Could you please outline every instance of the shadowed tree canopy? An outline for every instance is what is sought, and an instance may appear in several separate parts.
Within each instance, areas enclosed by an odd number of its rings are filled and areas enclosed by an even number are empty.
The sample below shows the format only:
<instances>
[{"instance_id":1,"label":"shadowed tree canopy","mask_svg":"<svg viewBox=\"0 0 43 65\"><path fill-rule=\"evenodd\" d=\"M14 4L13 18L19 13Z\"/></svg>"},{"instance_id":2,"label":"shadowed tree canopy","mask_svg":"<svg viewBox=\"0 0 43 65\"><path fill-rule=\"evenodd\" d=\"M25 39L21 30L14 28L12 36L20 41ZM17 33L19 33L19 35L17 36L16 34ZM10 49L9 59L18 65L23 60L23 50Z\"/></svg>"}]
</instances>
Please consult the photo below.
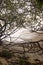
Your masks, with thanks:
<instances>
[{"instance_id":1,"label":"shadowed tree canopy","mask_svg":"<svg viewBox=\"0 0 43 65\"><path fill-rule=\"evenodd\" d=\"M17 28L18 30L18 27L26 27L26 24L27 26L32 25L34 24L34 26L36 22L37 23L38 21L38 23L42 21L43 17L43 13L42 15L43 11L43 0L0 0L0 39L4 38L5 36L6 38L6 35L9 35L13 28L14 32ZM30 25L28 25L28 24L29 24ZM4 37L3 37L3 36L4 36Z\"/></svg>"}]
</instances>

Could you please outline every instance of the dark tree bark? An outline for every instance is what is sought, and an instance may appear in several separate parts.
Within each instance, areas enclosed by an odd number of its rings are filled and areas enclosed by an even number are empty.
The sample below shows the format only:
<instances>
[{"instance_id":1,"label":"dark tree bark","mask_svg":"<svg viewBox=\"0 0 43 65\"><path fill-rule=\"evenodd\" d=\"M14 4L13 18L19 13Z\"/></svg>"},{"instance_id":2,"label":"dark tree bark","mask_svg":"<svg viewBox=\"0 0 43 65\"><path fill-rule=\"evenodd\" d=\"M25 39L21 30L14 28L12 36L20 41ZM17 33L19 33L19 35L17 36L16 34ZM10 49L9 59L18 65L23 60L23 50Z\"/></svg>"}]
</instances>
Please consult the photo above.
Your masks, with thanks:
<instances>
[{"instance_id":1,"label":"dark tree bark","mask_svg":"<svg viewBox=\"0 0 43 65\"><path fill-rule=\"evenodd\" d=\"M2 18L0 18L0 19L3 23L4 20L4 24L3 27L0 21L0 40L3 35L6 29L6 20Z\"/></svg>"}]
</instances>

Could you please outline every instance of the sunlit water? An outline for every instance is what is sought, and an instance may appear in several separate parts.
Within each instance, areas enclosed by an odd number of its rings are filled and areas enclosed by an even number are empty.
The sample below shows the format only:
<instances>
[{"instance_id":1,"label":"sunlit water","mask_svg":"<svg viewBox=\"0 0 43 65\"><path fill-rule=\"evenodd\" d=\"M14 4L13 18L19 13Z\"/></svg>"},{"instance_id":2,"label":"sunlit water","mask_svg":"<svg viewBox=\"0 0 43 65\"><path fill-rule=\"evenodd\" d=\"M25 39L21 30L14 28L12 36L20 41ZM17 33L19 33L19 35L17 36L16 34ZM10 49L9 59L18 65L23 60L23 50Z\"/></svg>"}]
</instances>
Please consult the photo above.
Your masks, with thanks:
<instances>
[{"instance_id":1,"label":"sunlit water","mask_svg":"<svg viewBox=\"0 0 43 65\"><path fill-rule=\"evenodd\" d=\"M43 32L41 31L37 33L35 32L30 32L30 29L21 28L20 30L19 30L15 33L11 35L11 40L8 36L5 40L13 42L19 42L32 41L37 41L43 39ZM42 33L42 34L41 35L41 33Z\"/></svg>"}]
</instances>

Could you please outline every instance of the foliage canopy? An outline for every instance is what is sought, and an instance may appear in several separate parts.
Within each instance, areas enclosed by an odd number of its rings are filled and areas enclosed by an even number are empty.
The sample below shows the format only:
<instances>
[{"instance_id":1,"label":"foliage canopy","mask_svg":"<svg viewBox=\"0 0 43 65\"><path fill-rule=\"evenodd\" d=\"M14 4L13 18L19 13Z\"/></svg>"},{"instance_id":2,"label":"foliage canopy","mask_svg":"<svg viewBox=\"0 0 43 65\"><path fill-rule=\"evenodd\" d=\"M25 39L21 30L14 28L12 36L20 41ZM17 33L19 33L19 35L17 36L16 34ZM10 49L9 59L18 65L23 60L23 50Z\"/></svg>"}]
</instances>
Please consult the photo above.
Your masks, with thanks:
<instances>
[{"instance_id":1,"label":"foliage canopy","mask_svg":"<svg viewBox=\"0 0 43 65\"><path fill-rule=\"evenodd\" d=\"M0 37L1 37L5 34L7 34L5 32L7 31L9 33L8 31L10 30L11 31L13 29L20 27L24 27L26 26L24 25L29 23L31 25L37 23L37 22L42 21L43 16L42 18L43 8L43 0L0 0ZM40 14L39 15L39 13L40 13ZM42 20L40 20L40 19L41 19Z\"/></svg>"}]
</instances>

